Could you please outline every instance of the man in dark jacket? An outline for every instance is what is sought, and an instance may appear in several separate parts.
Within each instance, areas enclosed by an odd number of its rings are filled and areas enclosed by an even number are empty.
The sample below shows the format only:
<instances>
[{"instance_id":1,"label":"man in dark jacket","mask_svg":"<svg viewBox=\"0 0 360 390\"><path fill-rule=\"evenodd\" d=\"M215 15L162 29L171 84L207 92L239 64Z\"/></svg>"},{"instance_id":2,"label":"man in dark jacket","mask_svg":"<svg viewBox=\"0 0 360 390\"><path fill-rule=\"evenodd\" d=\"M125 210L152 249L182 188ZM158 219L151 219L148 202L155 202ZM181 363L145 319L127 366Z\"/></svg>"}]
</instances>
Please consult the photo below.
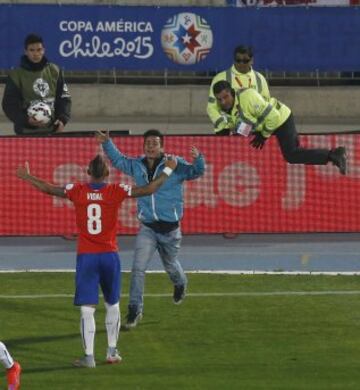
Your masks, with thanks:
<instances>
[{"instance_id":1,"label":"man in dark jacket","mask_svg":"<svg viewBox=\"0 0 360 390\"><path fill-rule=\"evenodd\" d=\"M66 124L69 121L71 112L71 98L64 80L63 74L57 65L49 62L45 56L45 50L42 38L36 34L31 34L26 37L24 44L26 54L21 57L21 62L20 67L11 70L7 79L2 103L2 107L6 115L14 124L14 132L19 135L26 134L45 134L63 131ZM51 118L49 122L45 123L37 120L33 117L28 115L28 107L38 102L42 102L48 105L51 110Z\"/></svg>"}]
</instances>

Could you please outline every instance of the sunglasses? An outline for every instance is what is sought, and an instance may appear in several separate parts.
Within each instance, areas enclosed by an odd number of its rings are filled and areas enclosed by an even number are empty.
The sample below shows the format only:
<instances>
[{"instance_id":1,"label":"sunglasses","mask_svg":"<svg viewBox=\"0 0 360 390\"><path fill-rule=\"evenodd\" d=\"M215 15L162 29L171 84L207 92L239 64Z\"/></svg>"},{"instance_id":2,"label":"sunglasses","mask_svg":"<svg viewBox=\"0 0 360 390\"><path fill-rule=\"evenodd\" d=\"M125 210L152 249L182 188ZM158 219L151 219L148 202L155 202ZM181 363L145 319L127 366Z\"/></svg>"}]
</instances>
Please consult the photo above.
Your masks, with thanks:
<instances>
[{"instance_id":1,"label":"sunglasses","mask_svg":"<svg viewBox=\"0 0 360 390\"><path fill-rule=\"evenodd\" d=\"M235 62L237 63L241 63L246 64L250 62L251 60L251 58L246 58L242 59L240 58L235 58Z\"/></svg>"}]
</instances>

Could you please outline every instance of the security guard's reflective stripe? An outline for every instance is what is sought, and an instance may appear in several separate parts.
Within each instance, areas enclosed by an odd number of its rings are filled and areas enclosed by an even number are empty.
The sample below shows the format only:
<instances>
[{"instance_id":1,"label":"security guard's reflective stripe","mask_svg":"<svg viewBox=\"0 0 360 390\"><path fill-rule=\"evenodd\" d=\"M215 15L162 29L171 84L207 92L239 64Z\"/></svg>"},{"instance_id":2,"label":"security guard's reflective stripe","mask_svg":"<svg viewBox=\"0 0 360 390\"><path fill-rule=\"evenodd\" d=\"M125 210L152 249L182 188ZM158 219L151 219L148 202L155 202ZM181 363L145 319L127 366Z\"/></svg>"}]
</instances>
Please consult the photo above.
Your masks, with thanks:
<instances>
[{"instance_id":1,"label":"security guard's reflective stripe","mask_svg":"<svg viewBox=\"0 0 360 390\"><path fill-rule=\"evenodd\" d=\"M215 103L216 101L217 100L213 97L209 97L208 100L209 103Z\"/></svg>"},{"instance_id":2,"label":"security guard's reflective stripe","mask_svg":"<svg viewBox=\"0 0 360 390\"><path fill-rule=\"evenodd\" d=\"M242 121L253 126L255 125L255 122L253 122L244 116L242 109L240 105L240 94L246 90L246 88L244 88L236 91L236 94L239 98L239 104L237 105L238 115Z\"/></svg>"},{"instance_id":3,"label":"security guard's reflective stripe","mask_svg":"<svg viewBox=\"0 0 360 390\"><path fill-rule=\"evenodd\" d=\"M215 125L215 128L219 126L219 123L220 125L223 121L224 123L224 119L222 116L216 121L214 127Z\"/></svg>"},{"instance_id":4,"label":"security guard's reflective stripe","mask_svg":"<svg viewBox=\"0 0 360 390\"><path fill-rule=\"evenodd\" d=\"M270 104L268 104L268 105L261 115L259 117L256 123L256 126L258 126L264 121L266 117L270 112L273 108L274 107Z\"/></svg>"},{"instance_id":5,"label":"security guard's reflective stripe","mask_svg":"<svg viewBox=\"0 0 360 390\"><path fill-rule=\"evenodd\" d=\"M243 122L249 124L253 126L256 126L256 124L257 123L253 122L244 116L243 111L242 112L241 108L239 104L237 107L239 113L238 117L239 116L242 121Z\"/></svg>"},{"instance_id":6,"label":"security guard's reflective stripe","mask_svg":"<svg viewBox=\"0 0 360 390\"><path fill-rule=\"evenodd\" d=\"M226 81L230 83L231 87L232 85L232 73L231 68L230 68L226 70Z\"/></svg>"},{"instance_id":7,"label":"security guard's reflective stripe","mask_svg":"<svg viewBox=\"0 0 360 390\"><path fill-rule=\"evenodd\" d=\"M255 71L256 82L257 86L257 90L261 95L262 91L262 81L260 76L258 72Z\"/></svg>"},{"instance_id":8,"label":"security guard's reflective stripe","mask_svg":"<svg viewBox=\"0 0 360 390\"><path fill-rule=\"evenodd\" d=\"M239 111L239 116L243 122L253 125L255 128L259 126L265 119L266 117L270 112L273 108L274 107L270 104L268 104L266 108L260 116L258 117L256 122L253 122L251 121L247 118L244 115L240 105L240 94L246 90L247 89L241 89L236 91L236 94L239 98L239 104L237 105L238 113Z\"/></svg>"},{"instance_id":9,"label":"security guard's reflective stripe","mask_svg":"<svg viewBox=\"0 0 360 390\"><path fill-rule=\"evenodd\" d=\"M256 82L256 90L261 94L263 89L262 80L259 73L255 71L254 71ZM230 68L226 70L226 81L229 82L232 87L232 72L231 68Z\"/></svg>"},{"instance_id":10,"label":"security guard's reflective stripe","mask_svg":"<svg viewBox=\"0 0 360 390\"><path fill-rule=\"evenodd\" d=\"M240 118L243 122L247 123L250 125L254 126L255 124L256 123L252 122L244 116L243 110L241 109L240 102L240 96L245 90L246 92L246 88L241 88L243 89L239 89L236 91L236 95L237 95L239 99L239 103L236 107L238 111L238 114Z\"/></svg>"}]
</instances>

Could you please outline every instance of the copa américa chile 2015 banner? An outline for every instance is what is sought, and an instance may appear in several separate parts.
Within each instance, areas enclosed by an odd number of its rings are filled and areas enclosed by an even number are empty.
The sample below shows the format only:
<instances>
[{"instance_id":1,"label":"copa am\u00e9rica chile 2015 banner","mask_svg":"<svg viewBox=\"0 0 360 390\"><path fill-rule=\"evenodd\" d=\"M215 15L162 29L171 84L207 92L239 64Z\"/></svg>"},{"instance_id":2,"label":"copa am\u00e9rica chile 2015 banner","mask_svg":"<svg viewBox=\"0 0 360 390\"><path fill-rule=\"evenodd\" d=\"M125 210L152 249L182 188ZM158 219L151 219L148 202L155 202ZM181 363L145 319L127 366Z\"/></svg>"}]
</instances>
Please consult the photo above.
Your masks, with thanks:
<instances>
[{"instance_id":1,"label":"copa am\u00e9rica chile 2015 banner","mask_svg":"<svg viewBox=\"0 0 360 390\"><path fill-rule=\"evenodd\" d=\"M353 71L359 68L358 54L360 50L360 11L351 7L287 7L263 8L249 7L164 7L49 5L1 4L0 9L0 52L0 69L9 69L19 64L19 58L23 51L24 36L33 31L44 37L48 58L66 70L104 70L109 69L148 70L216 71L225 69L232 64L233 49L240 44L250 45L254 48L256 68L260 70L285 71Z\"/></svg>"}]
</instances>

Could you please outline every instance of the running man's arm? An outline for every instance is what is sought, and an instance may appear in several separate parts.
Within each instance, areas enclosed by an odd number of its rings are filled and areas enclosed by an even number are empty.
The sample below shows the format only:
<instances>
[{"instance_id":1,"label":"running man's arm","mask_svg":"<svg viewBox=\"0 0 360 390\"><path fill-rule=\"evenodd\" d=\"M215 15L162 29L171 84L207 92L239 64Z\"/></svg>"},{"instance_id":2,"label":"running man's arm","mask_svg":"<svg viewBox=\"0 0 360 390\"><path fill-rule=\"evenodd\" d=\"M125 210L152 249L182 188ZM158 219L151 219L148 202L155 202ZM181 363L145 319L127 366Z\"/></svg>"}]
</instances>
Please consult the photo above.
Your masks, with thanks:
<instances>
[{"instance_id":1,"label":"running man's arm","mask_svg":"<svg viewBox=\"0 0 360 390\"><path fill-rule=\"evenodd\" d=\"M95 133L95 137L98 143L101 144L111 139L110 138L109 131L107 130L103 130L103 129L101 130L97 130Z\"/></svg>"},{"instance_id":2,"label":"running man's arm","mask_svg":"<svg viewBox=\"0 0 360 390\"><path fill-rule=\"evenodd\" d=\"M38 190L41 192L51 195L63 198L66 198L65 192L63 187L56 186L43 180L32 175L30 173L29 163L27 161L24 166L19 166L16 171L17 177L23 180L28 182Z\"/></svg>"},{"instance_id":3,"label":"running man's arm","mask_svg":"<svg viewBox=\"0 0 360 390\"><path fill-rule=\"evenodd\" d=\"M103 150L113 166L124 173L130 176L133 176L133 163L135 159L127 156L122 153L116 146L111 139L108 130L99 130L95 132L95 137L97 141L102 147Z\"/></svg>"},{"instance_id":4,"label":"running man's arm","mask_svg":"<svg viewBox=\"0 0 360 390\"><path fill-rule=\"evenodd\" d=\"M190 150L191 157L193 158L192 164L188 162L182 158L179 158L177 170L177 173L182 180L192 180L196 179L204 174L205 170L205 161L204 157L198 149L193 145Z\"/></svg>"},{"instance_id":5,"label":"running man's arm","mask_svg":"<svg viewBox=\"0 0 360 390\"><path fill-rule=\"evenodd\" d=\"M175 169L177 165L177 161L174 157L170 156L165 160L165 167L162 173L155 179L145 186L137 187L132 187L131 197L138 197L147 196L152 194L165 182Z\"/></svg>"}]
</instances>

